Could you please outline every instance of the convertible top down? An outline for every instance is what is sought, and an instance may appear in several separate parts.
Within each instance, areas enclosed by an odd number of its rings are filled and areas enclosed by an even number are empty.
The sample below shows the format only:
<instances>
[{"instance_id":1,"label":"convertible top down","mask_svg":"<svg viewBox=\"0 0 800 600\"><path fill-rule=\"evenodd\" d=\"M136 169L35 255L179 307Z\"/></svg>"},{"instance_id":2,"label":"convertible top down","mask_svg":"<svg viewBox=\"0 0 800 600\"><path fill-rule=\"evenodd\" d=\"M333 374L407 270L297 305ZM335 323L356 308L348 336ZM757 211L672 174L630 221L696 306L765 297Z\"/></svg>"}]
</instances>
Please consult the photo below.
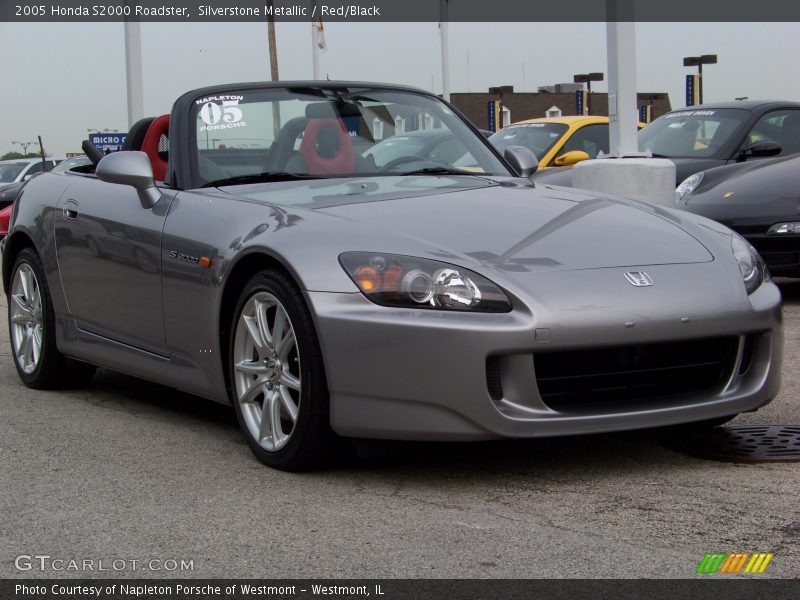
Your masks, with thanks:
<instances>
[{"instance_id":1,"label":"convertible top down","mask_svg":"<svg viewBox=\"0 0 800 600\"><path fill-rule=\"evenodd\" d=\"M502 157L458 111L432 94L401 86L313 81L227 85L192 91L177 99L171 114L135 123L122 151L104 156L93 170L36 176L21 188L2 250L13 356L22 382L32 387L56 387L87 379L98 365L233 405L248 445L260 460L277 468L295 470L322 464L343 437L461 440L562 435L725 420L768 403L778 393L782 347L780 295L754 249L730 229L699 216L603 195L536 185L527 177L536 167L528 150L511 146ZM437 129L448 142L447 154L403 152L403 133ZM395 136L391 159L376 165L369 148Z\"/></svg>"}]
</instances>

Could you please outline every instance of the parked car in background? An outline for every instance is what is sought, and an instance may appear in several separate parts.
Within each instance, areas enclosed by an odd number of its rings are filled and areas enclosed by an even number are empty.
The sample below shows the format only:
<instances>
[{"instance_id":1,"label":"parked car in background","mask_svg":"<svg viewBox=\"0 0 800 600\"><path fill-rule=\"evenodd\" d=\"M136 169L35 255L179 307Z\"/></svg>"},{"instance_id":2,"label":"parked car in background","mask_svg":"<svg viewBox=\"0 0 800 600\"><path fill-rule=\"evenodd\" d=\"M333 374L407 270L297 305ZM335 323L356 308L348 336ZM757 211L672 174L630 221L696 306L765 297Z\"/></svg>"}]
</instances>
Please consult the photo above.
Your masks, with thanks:
<instances>
[{"instance_id":1,"label":"parked car in background","mask_svg":"<svg viewBox=\"0 0 800 600\"><path fill-rule=\"evenodd\" d=\"M502 152L509 146L522 146L531 149L539 160L539 170L570 166L582 161L596 158L601 151L606 154L609 152L609 118L602 116L567 116L559 117L532 119L515 123L494 134L489 138L490 142Z\"/></svg>"},{"instance_id":2,"label":"parked car in background","mask_svg":"<svg viewBox=\"0 0 800 600\"><path fill-rule=\"evenodd\" d=\"M739 233L758 250L772 274L781 276L800 277L800 153L790 156L755 162L748 162L719 167L693 174L678 186L678 207L693 213L702 215L724 224Z\"/></svg>"},{"instance_id":3,"label":"parked car in background","mask_svg":"<svg viewBox=\"0 0 800 600\"><path fill-rule=\"evenodd\" d=\"M375 144L363 153L363 157L372 159L376 167L383 168L395 161L402 160L408 163L408 157L415 157L445 164L452 164L464 155L466 151L463 144L448 130L440 128L410 131L389 137Z\"/></svg>"},{"instance_id":4,"label":"parked car in background","mask_svg":"<svg viewBox=\"0 0 800 600\"><path fill-rule=\"evenodd\" d=\"M20 181L11 183L0 188L0 239L4 238L7 234L10 219L14 201L24 181ZM91 165L91 161L85 156L72 157L61 162L53 167L51 172L56 173L62 173L74 169L80 169ZM39 163L41 166L41 159L36 159ZM26 181L30 177L23 176ZM37 170L34 174L42 172Z\"/></svg>"},{"instance_id":5,"label":"parked car in background","mask_svg":"<svg viewBox=\"0 0 800 600\"><path fill-rule=\"evenodd\" d=\"M29 158L0 161L0 189L15 183L19 183L44 170L44 165L48 171L60 162L64 160L63 158L54 158L50 157L45 159L43 167L42 158Z\"/></svg>"},{"instance_id":6,"label":"parked car in background","mask_svg":"<svg viewBox=\"0 0 800 600\"><path fill-rule=\"evenodd\" d=\"M784 101L736 101L730 102L709 104L673 111L658 118L638 133L639 151L650 151L654 157L671 159L676 165L676 185L694 173L728 164L791 154L800 152L800 103ZM540 172L534 175L534 179L547 184L572 186L572 173L566 170L558 173Z\"/></svg>"}]
</instances>

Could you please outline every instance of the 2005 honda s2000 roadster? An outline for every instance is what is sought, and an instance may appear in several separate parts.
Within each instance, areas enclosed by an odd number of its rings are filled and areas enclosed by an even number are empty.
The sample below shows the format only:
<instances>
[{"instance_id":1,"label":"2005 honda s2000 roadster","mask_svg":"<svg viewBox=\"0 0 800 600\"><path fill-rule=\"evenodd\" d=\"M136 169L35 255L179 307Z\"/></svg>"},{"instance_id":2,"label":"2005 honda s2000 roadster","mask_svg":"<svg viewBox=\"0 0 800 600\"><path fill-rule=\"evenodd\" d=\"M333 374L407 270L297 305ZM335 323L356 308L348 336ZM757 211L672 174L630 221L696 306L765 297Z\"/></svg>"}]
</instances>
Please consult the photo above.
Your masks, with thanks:
<instances>
[{"instance_id":1,"label":"2005 honda s2000 roadster","mask_svg":"<svg viewBox=\"0 0 800 600\"><path fill-rule=\"evenodd\" d=\"M361 83L300 82L228 85L188 92L176 101L171 114L135 123L122 150L103 157L84 144L97 166L31 178L20 191L2 252L13 356L22 381L33 388L57 387L90 377L95 365L117 370L232 405L249 446L263 463L290 471L323 463L341 437L454 440L565 435L725 420L768 403L778 392L782 345L780 295L754 249L733 231L700 216L592 193L552 188L530 182L537 162L529 150L510 146L501 157L454 108L431 94L404 87ZM409 130L441 129L447 151L419 154ZM368 149L395 136L398 141L378 167Z\"/></svg>"}]
</instances>

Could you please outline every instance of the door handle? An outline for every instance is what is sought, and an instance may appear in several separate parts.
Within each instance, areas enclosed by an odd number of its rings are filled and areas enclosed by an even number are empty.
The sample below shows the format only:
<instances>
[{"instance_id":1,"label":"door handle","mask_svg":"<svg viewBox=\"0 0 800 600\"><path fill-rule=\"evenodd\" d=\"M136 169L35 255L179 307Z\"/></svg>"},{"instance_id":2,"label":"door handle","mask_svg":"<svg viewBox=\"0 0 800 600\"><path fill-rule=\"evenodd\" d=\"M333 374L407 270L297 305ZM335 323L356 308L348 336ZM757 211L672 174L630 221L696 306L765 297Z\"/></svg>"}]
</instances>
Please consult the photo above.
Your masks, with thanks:
<instances>
[{"instance_id":1,"label":"door handle","mask_svg":"<svg viewBox=\"0 0 800 600\"><path fill-rule=\"evenodd\" d=\"M67 200L67 201L63 210L63 214L64 218L69 220L73 220L77 219L79 213L78 209L79 205L75 200Z\"/></svg>"}]
</instances>

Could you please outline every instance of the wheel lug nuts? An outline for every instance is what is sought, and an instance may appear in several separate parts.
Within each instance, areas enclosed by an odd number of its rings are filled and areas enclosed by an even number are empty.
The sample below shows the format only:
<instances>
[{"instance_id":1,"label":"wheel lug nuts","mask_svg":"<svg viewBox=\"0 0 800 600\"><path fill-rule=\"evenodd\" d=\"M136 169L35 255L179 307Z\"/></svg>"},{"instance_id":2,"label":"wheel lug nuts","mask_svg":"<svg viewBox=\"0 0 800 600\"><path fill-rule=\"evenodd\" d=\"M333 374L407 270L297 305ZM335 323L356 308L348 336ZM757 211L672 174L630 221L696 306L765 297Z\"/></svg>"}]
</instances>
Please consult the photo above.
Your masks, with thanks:
<instances>
[{"instance_id":1,"label":"wheel lug nuts","mask_svg":"<svg viewBox=\"0 0 800 600\"><path fill-rule=\"evenodd\" d=\"M269 390L272 390L274 386L271 382L269 382L266 384L266 388Z\"/></svg>"}]
</instances>

